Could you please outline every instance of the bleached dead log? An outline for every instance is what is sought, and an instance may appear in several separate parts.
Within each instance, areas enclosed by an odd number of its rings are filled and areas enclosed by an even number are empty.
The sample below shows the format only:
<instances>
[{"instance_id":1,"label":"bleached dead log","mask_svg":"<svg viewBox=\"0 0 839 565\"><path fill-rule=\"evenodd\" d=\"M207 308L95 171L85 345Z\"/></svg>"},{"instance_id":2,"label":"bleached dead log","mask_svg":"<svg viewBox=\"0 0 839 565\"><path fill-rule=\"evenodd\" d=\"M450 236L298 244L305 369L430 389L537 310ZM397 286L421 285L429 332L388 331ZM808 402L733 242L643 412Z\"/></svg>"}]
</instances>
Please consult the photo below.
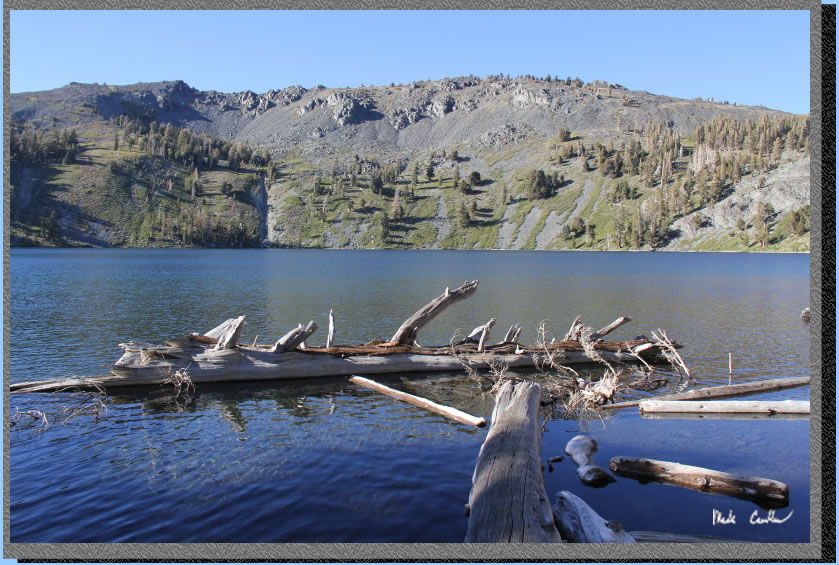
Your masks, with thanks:
<instances>
[{"instance_id":1,"label":"bleached dead log","mask_svg":"<svg viewBox=\"0 0 839 565\"><path fill-rule=\"evenodd\" d=\"M478 352L482 352L484 349L484 345L487 338L491 329L494 325L497 319L493 318L482 326L478 342Z\"/></svg>"},{"instance_id":2,"label":"bleached dead log","mask_svg":"<svg viewBox=\"0 0 839 565\"><path fill-rule=\"evenodd\" d=\"M238 318L231 318L214 328L203 334L203 336L218 340L221 336L229 331L229 329L236 325Z\"/></svg>"},{"instance_id":3,"label":"bleached dead log","mask_svg":"<svg viewBox=\"0 0 839 565\"><path fill-rule=\"evenodd\" d=\"M215 349L218 350L234 349L237 345L239 339L244 328L245 316L243 315L235 319L233 323L225 328L224 332L219 337Z\"/></svg>"},{"instance_id":4,"label":"bleached dead log","mask_svg":"<svg viewBox=\"0 0 839 565\"><path fill-rule=\"evenodd\" d=\"M518 324L512 324L505 335L500 344L512 343L512 339L516 332L520 327Z\"/></svg>"},{"instance_id":5,"label":"bleached dead log","mask_svg":"<svg viewBox=\"0 0 839 565\"><path fill-rule=\"evenodd\" d=\"M730 385L723 385L656 397L656 400L699 400L730 397L747 394L780 390L808 385L811 377L790 377ZM600 406L601 409L611 409L637 406L642 399Z\"/></svg>"},{"instance_id":6,"label":"bleached dead log","mask_svg":"<svg viewBox=\"0 0 839 565\"><path fill-rule=\"evenodd\" d=\"M314 321L310 321L305 328L300 324L295 328L290 331L278 340L270 351L273 353L280 353L293 351L317 330L318 326Z\"/></svg>"},{"instance_id":7,"label":"bleached dead log","mask_svg":"<svg viewBox=\"0 0 839 565\"><path fill-rule=\"evenodd\" d=\"M508 380L499 388L489 430L479 453L469 498L470 513L465 542L474 543L527 543L562 542L555 526L550 503L546 494L541 469L541 427L538 413L541 389L537 384L523 381L516 384Z\"/></svg>"},{"instance_id":8,"label":"bleached dead log","mask_svg":"<svg viewBox=\"0 0 839 565\"><path fill-rule=\"evenodd\" d=\"M466 341L470 341L475 342L479 341L481 335L493 327L496 321L496 318L492 318L486 323L481 325L474 328L466 338Z\"/></svg>"},{"instance_id":9,"label":"bleached dead log","mask_svg":"<svg viewBox=\"0 0 839 565\"><path fill-rule=\"evenodd\" d=\"M661 400L651 399L639 402L640 413L704 413L727 414L761 414L765 415L786 414L810 414L810 402L789 400L781 401L707 401Z\"/></svg>"},{"instance_id":10,"label":"bleached dead log","mask_svg":"<svg viewBox=\"0 0 839 565\"><path fill-rule=\"evenodd\" d=\"M810 414L776 414L772 415L766 414L695 413L640 413L641 418L652 420L738 420L742 421L751 420L792 421L809 420Z\"/></svg>"},{"instance_id":11,"label":"bleached dead log","mask_svg":"<svg viewBox=\"0 0 839 565\"><path fill-rule=\"evenodd\" d=\"M567 491L560 491L557 495L557 500L553 507L554 516L563 540L574 543L635 543L635 539L623 529L622 525L616 521L607 521L597 514L590 506L577 496Z\"/></svg>"},{"instance_id":12,"label":"bleached dead log","mask_svg":"<svg viewBox=\"0 0 839 565\"><path fill-rule=\"evenodd\" d=\"M705 468L664 461L630 457L615 457L610 460L609 468L617 475L638 480L644 483L652 481L676 485L699 491L720 494L751 501L768 508L783 508L789 505L789 487L785 484L774 480L756 477L741 476Z\"/></svg>"},{"instance_id":13,"label":"bleached dead log","mask_svg":"<svg viewBox=\"0 0 839 565\"><path fill-rule=\"evenodd\" d=\"M516 330L511 340L512 343L518 343L519 338L523 328L520 325Z\"/></svg>"},{"instance_id":14,"label":"bleached dead log","mask_svg":"<svg viewBox=\"0 0 839 565\"><path fill-rule=\"evenodd\" d=\"M483 427L487 424L485 418L473 416L454 408L438 404L427 399L406 393L386 386L366 378L355 376L349 379L349 381L359 386L371 389L386 395L422 408L442 415L459 422L478 427Z\"/></svg>"},{"instance_id":15,"label":"bleached dead log","mask_svg":"<svg viewBox=\"0 0 839 565\"><path fill-rule=\"evenodd\" d=\"M448 290L416 312L403 323L388 343L382 345L386 346L393 346L403 344L411 344L415 342L419 331L450 306L470 296L477 290L479 280L467 281L459 287L453 290Z\"/></svg>"},{"instance_id":16,"label":"bleached dead log","mask_svg":"<svg viewBox=\"0 0 839 565\"><path fill-rule=\"evenodd\" d=\"M326 347L329 348L334 344L335 325L333 311L334 310L330 309L329 314L329 323L327 339L326 343Z\"/></svg>"},{"instance_id":17,"label":"bleached dead log","mask_svg":"<svg viewBox=\"0 0 839 565\"><path fill-rule=\"evenodd\" d=\"M746 543L741 541L725 538L703 535L690 535L651 531L629 531L629 535L633 537L637 543Z\"/></svg>"},{"instance_id":18,"label":"bleached dead log","mask_svg":"<svg viewBox=\"0 0 839 565\"><path fill-rule=\"evenodd\" d=\"M579 341L581 332L583 326L580 321L582 316L577 316L573 321L568 331L564 337L562 341Z\"/></svg>"},{"instance_id":19,"label":"bleached dead log","mask_svg":"<svg viewBox=\"0 0 839 565\"><path fill-rule=\"evenodd\" d=\"M595 440L584 435L577 435L569 441L565 448L565 453L569 455L578 466L577 470L577 474L580 479L585 485L595 487L602 487L616 480L601 468L594 465L593 456L598 447Z\"/></svg>"},{"instance_id":20,"label":"bleached dead log","mask_svg":"<svg viewBox=\"0 0 839 565\"><path fill-rule=\"evenodd\" d=\"M633 318L626 316L622 316L603 328L591 335L591 339L594 340L601 339L619 327L631 321Z\"/></svg>"}]
</instances>

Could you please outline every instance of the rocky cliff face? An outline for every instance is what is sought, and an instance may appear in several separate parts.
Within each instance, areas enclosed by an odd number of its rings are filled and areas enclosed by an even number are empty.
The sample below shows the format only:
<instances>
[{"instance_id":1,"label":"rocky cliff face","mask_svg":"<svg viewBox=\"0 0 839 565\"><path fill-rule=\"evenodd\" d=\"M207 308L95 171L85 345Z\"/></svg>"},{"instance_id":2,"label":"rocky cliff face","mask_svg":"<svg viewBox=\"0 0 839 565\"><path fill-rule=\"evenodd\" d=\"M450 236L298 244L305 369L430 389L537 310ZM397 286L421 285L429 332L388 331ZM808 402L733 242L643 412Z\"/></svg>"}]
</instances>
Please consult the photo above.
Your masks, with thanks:
<instances>
[{"instance_id":1,"label":"rocky cliff face","mask_svg":"<svg viewBox=\"0 0 839 565\"><path fill-rule=\"evenodd\" d=\"M69 121L80 117L73 109L88 108L107 118L116 114L141 115L263 147L283 151L300 144L313 156L327 157L343 150L380 152L421 151L492 137L495 147L503 140L496 133L511 128L551 137L560 126L579 133L597 130L627 130L641 126L648 121L667 123L684 135L716 116L731 115L739 119L755 119L771 110L701 101L688 101L597 82L583 86L557 81L522 79L461 77L391 86L334 89L317 86L310 89L294 86L258 94L253 92L225 93L197 90L180 81L114 86L75 83L51 91L11 95L12 119L50 126L53 118Z\"/></svg>"}]
</instances>

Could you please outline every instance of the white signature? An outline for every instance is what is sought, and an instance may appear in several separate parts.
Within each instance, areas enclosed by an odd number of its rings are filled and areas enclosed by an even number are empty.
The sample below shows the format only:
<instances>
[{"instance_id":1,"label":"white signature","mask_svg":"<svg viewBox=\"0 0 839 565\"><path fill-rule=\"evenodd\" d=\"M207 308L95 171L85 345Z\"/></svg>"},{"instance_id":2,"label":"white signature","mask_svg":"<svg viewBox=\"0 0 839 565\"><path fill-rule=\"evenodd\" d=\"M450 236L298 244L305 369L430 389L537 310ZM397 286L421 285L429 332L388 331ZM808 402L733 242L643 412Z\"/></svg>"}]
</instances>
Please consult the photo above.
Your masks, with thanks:
<instances>
[{"instance_id":1,"label":"white signature","mask_svg":"<svg viewBox=\"0 0 839 565\"><path fill-rule=\"evenodd\" d=\"M787 521L795 511L791 510L788 515L783 518L776 517L775 510L769 510L766 516L762 517L757 509L750 514L749 524L754 525L777 524L781 524ZM728 514L724 515L720 510L712 509L712 525L727 525L736 524L736 517L733 510L729 509Z\"/></svg>"}]
</instances>

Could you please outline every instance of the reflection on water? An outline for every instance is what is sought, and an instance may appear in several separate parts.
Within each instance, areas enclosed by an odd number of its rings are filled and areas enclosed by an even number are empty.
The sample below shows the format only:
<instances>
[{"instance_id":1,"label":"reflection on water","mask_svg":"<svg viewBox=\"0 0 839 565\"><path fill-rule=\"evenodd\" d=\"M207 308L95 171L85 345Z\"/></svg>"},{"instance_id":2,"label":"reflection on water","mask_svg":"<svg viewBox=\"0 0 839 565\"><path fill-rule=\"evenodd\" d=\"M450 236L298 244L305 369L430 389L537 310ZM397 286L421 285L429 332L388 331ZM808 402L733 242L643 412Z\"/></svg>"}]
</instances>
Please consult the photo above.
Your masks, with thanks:
<instances>
[{"instance_id":1,"label":"reflection on water","mask_svg":"<svg viewBox=\"0 0 839 565\"><path fill-rule=\"evenodd\" d=\"M621 339L661 327L685 347L681 353L701 385L728 384L728 351L734 358L733 382L808 375L808 329L797 318L809 295L807 256L437 252L433 253L260 251L13 250L11 276L11 381L104 372L120 353L115 344L131 338L158 341L194 330L205 331L235 313L249 316L245 337L270 340L301 320L325 321L329 308L335 308L339 343L356 343L390 335L404 318L444 288L477 277L482 283L474 298L439 317L420 337L423 343L446 343L454 328L470 329L496 316L498 333L516 321L526 327L525 341L533 341L537 324L547 318L554 336L561 337L576 314L597 328L624 314L634 321L615 333ZM34 420L20 419L11 429L11 541L258 542L337 541L460 542L467 522L463 515L477 454L486 433L338 379L198 386L190 397L173 398L170 388L150 387L112 391L104 419L82 415L40 431ZM569 421L545 408L544 460L562 453L567 440L584 430L601 444L595 460L603 467L616 455L661 459L780 480L790 485L792 517L783 526L747 524L754 504L673 487L620 479L602 490L582 487L568 459L544 474L548 493L571 489L606 518L619 520L629 530L654 530L762 541L807 541L809 534L809 421L786 420L643 419L630 409L590 422ZM494 401L462 374L376 376L383 384L490 419ZM11 410L42 409L53 423L75 399L58 395L12 395ZM710 524L713 509L736 512L738 523L724 528ZM767 399L808 399L808 387L763 395ZM662 372L671 381L654 395L675 391L680 385L673 372Z\"/></svg>"}]
</instances>

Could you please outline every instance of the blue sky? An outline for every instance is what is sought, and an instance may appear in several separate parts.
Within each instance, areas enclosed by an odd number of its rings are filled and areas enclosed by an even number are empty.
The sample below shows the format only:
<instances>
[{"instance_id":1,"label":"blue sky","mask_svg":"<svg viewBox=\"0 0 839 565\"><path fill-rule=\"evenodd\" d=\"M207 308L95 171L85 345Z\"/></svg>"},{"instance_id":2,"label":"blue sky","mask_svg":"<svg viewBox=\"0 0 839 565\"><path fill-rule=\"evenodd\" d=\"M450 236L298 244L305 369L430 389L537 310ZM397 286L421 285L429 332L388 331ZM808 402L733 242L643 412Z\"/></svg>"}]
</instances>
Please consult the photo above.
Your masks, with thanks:
<instances>
[{"instance_id":1,"label":"blue sky","mask_svg":"<svg viewBox=\"0 0 839 565\"><path fill-rule=\"evenodd\" d=\"M744 104L759 104L796 113L809 113L809 11L426 11L329 11L307 12L263 11L244 12L100 11L12 11L10 22L10 91L19 92L56 88L72 81L116 84L181 79L198 89L231 92L247 90L258 92L299 84L308 87L320 84L331 87L386 84L463 75L511 74L555 75L607 80L632 88L685 98L700 96Z\"/></svg>"}]
</instances>

